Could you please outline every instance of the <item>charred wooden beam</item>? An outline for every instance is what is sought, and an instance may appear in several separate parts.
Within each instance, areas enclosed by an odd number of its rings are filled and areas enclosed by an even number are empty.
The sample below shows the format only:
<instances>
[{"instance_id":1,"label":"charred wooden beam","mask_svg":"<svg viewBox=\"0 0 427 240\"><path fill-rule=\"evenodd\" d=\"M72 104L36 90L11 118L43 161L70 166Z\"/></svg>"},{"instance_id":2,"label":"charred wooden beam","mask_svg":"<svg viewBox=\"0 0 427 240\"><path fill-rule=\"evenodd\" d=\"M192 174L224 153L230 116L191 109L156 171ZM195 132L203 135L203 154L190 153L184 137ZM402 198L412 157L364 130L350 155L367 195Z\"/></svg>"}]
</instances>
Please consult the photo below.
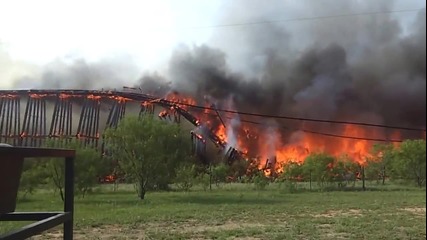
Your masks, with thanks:
<instances>
[{"instance_id":1,"label":"charred wooden beam","mask_svg":"<svg viewBox=\"0 0 427 240\"><path fill-rule=\"evenodd\" d=\"M192 151L193 155L197 157L199 160L200 161L206 164L208 164L206 157L207 150L206 141L202 136L198 134L193 131L191 131Z\"/></svg>"},{"instance_id":2,"label":"charred wooden beam","mask_svg":"<svg viewBox=\"0 0 427 240\"><path fill-rule=\"evenodd\" d=\"M38 147L42 146L47 136L46 131L46 101L44 97L39 95L31 94L28 97L27 102L22 129L21 136L21 145L24 146Z\"/></svg>"},{"instance_id":3,"label":"charred wooden beam","mask_svg":"<svg viewBox=\"0 0 427 240\"><path fill-rule=\"evenodd\" d=\"M112 108L110 110L107 120L106 128L115 128L125 115L126 111L126 102L124 101L115 101L113 104Z\"/></svg>"},{"instance_id":4,"label":"charred wooden beam","mask_svg":"<svg viewBox=\"0 0 427 240\"><path fill-rule=\"evenodd\" d=\"M229 147L226 152L224 156L226 162L231 165L234 162L240 160L242 156L241 152L240 152L234 148L233 147Z\"/></svg>"},{"instance_id":5,"label":"charred wooden beam","mask_svg":"<svg viewBox=\"0 0 427 240\"><path fill-rule=\"evenodd\" d=\"M126 101L114 101L112 106L110 109L107 119L105 130L108 128L116 128L120 121L124 118L126 111ZM102 154L107 154L107 150L105 148L105 139L102 135L102 139L101 150Z\"/></svg>"},{"instance_id":6,"label":"charred wooden beam","mask_svg":"<svg viewBox=\"0 0 427 240\"><path fill-rule=\"evenodd\" d=\"M139 115L140 119L144 114L152 114L150 115L154 114L155 108L154 104L148 101L143 101L142 103L141 101Z\"/></svg>"},{"instance_id":7,"label":"charred wooden beam","mask_svg":"<svg viewBox=\"0 0 427 240\"><path fill-rule=\"evenodd\" d=\"M7 143L13 145L19 145L20 141L20 100L19 96L15 95L11 95L9 96L5 97L0 96L0 142Z\"/></svg>"},{"instance_id":8,"label":"charred wooden beam","mask_svg":"<svg viewBox=\"0 0 427 240\"><path fill-rule=\"evenodd\" d=\"M77 139L80 139L83 145L97 148L99 139L99 120L100 106L100 102L98 98L87 98L84 103L80 116L79 122L76 135Z\"/></svg>"},{"instance_id":9,"label":"charred wooden beam","mask_svg":"<svg viewBox=\"0 0 427 240\"><path fill-rule=\"evenodd\" d=\"M64 142L69 142L73 136L72 133L72 102L67 98L60 95L57 97L52 115L52 119L49 134L49 138L58 139L62 139L66 141ZM58 141L61 142L63 141Z\"/></svg>"},{"instance_id":10,"label":"charred wooden beam","mask_svg":"<svg viewBox=\"0 0 427 240\"><path fill-rule=\"evenodd\" d=\"M225 129L226 127L226 126L222 118L215 105L216 104L212 104L211 107L212 108L213 108L221 123L224 127Z\"/></svg>"}]
</instances>

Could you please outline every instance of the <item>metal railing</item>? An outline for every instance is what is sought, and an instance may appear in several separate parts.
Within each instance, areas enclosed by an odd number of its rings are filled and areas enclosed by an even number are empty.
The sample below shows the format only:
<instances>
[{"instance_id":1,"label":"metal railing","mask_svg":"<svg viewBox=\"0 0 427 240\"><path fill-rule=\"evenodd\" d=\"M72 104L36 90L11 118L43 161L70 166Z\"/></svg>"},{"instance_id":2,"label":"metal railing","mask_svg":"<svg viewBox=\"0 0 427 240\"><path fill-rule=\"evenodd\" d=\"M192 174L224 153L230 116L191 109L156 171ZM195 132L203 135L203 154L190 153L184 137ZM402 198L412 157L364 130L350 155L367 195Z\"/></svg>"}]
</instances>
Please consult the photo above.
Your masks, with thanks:
<instances>
[{"instance_id":1,"label":"metal railing","mask_svg":"<svg viewBox=\"0 0 427 240\"><path fill-rule=\"evenodd\" d=\"M0 146L0 205L0 211L0 221L37 221L19 229L0 235L0 240L12 240L25 239L43 232L58 225L63 224L63 239L69 240L73 239L74 192L74 166L75 150L40 148L17 147ZM22 170L22 163L25 158L65 158L65 187L64 210L59 212L15 212L17 193L19 185L19 180ZM10 179L1 179L12 175L16 181L10 181ZM1 174L9 171L9 174ZM12 183L17 181L17 184Z\"/></svg>"}]
</instances>

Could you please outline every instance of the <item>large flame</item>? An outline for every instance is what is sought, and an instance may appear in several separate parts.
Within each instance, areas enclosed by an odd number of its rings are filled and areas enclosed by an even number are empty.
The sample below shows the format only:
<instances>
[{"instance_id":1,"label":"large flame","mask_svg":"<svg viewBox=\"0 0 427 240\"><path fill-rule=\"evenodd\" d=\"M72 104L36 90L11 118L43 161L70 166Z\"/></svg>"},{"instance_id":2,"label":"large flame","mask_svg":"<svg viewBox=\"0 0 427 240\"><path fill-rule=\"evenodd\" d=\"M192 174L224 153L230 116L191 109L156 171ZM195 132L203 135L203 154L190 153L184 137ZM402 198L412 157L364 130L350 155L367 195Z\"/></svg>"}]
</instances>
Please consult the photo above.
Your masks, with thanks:
<instances>
[{"instance_id":1,"label":"large flame","mask_svg":"<svg viewBox=\"0 0 427 240\"><path fill-rule=\"evenodd\" d=\"M185 96L176 92L169 92L165 98L167 100L175 103L180 107L187 110L188 109L188 105L195 105L196 103L196 102L193 98L189 96Z\"/></svg>"},{"instance_id":2,"label":"large flame","mask_svg":"<svg viewBox=\"0 0 427 240\"><path fill-rule=\"evenodd\" d=\"M297 130L293 131L285 131L278 125L274 127L268 127L254 124L243 121L236 125L232 122L240 118L234 114L219 113L209 105L205 105L209 108L194 113L201 122L206 125L217 135L220 140L244 154L246 158L258 159L259 169L265 169L270 163L274 163L274 170L278 172L282 171L283 164L290 162L303 163L306 158L312 153L319 152L324 152L338 158L343 156L361 165L366 165L372 157L370 152L375 141L363 140L365 138L377 138L386 139L387 135L382 129L368 129L364 127L348 124L344 124L338 131L336 135L349 136L354 138L341 138L315 134ZM195 100L187 96L183 97L177 93L171 93L166 98L177 103L196 104ZM400 139L399 132L395 131L393 134L389 135L390 139ZM189 105L183 105L184 108Z\"/></svg>"}]
</instances>

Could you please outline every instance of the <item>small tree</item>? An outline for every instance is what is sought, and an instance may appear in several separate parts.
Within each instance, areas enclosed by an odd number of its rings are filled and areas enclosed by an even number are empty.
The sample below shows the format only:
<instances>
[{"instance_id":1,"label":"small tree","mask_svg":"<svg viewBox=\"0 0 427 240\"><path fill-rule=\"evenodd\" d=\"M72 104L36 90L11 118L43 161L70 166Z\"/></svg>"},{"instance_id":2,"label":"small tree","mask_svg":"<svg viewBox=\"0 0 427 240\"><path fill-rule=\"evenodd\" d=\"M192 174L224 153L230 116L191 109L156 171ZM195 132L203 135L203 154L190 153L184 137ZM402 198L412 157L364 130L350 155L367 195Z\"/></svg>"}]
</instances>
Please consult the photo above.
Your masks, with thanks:
<instances>
[{"instance_id":1,"label":"small tree","mask_svg":"<svg viewBox=\"0 0 427 240\"><path fill-rule=\"evenodd\" d=\"M306 178L306 180L309 179L309 176L305 176L304 173L304 169L302 164L294 162L288 162L284 164L283 165L283 172L280 176L279 179L283 179L291 181L296 181L301 180Z\"/></svg>"},{"instance_id":2,"label":"small tree","mask_svg":"<svg viewBox=\"0 0 427 240\"><path fill-rule=\"evenodd\" d=\"M198 182L201 184L204 191L208 191L206 190L209 189L211 185L211 175L207 173L204 173L200 174L197 178Z\"/></svg>"},{"instance_id":3,"label":"small tree","mask_svg":"<svg viewBox=\"0 0 427 240\"><path fill-rule=\"evenodd\" d=\"M76 171L75 172L76 176L75 180L77 193L79 193L84 197L88 192L92 191L93 187L97 184L100 176L104 176L106 175L110 165L110 163L105 161L101 156L99 152L92 148L82 147L81 149L77 148L75 164Z\"/></svg>"},{"instance_id":4,"label":"small tree","mask_svg":"<svg viewBox=\"0 0 427 240\"><path fill-rule=\"evenodd\" d=\"M305 160L303 166L303 172L304 176L311 176L311 180L312 179L317 182L319 186L323 187L325 183L329 183L333 181L334 177L333 169L335 161L335 158L331 156L324 153L315 153L308 156Z\"/></svg>"},{"instance_id":5,"label":"small tree","mask_svg":"<svg viewBox=\"0 0 427 240\"><path fill-rule=\"evenodd\" d=\"M426 140L405 140L394 152L394 156L392 161L392 165L393 173L396 177L406 179L412 179L416 182L419 187L421 187L425 184L426 178Z\"/></svg>"},{"instance_id":6,"label":"small tree","mask_svg":"<svg viewBox=\"0 0 427 240\"><path fill-rule=\"evenodd\" d=\"M265 176L263 171L259 171L253 178L253 182L257 190L263 190L269 185L270 181L266 176Z\"/></svg>"},{"instance_id":7,"label":"small tree","mask_svg":"<svg viewBox=\"0 0 427 240\"><path fill-rule=\"evenodd\" d=\"M394 149L393 145L389 144L375 144L372 148L371 153L372 157L369 159L368 164L365 168L365 176L369 179L376 179L377 181L382 180L382 183L384 186L386 177L391 173L388 172L392 170L390 165L393 157Z\"/></svg>"},{"instance_id":8,"label":"small tree","mask_svg":"<svg viewBox=\"0 0 427 240\"><path fill-rule=\"evenodd\" d=\"M22 194L23 194L21 197L25 199L28 194L32 194L35 189L36 188L42 184L45 184L48 176L48 174L46 170L46 162L44 161L40 161L36 159L31 159L24 161L23 171L21 176L19 189Z\"/></svg>"},{"instance_id":9,"label":"small tree","mask_svg":"<svg viewBox=\"0 0 427 240\"><path fill-rule=\"evenodd\" d=\"M193 186L193 185L195 178L195 167L194 165L190 165L184 164L177 169L176 172L175 182L179 189L183 190L184 191L189 191Z\"/></svg>"},{"instance_id":10,"label":"small tree","mask_svg":"<svg viewBox=\"0 0 427 240\"><path fill-rule=\"evenodd\" d=\"M221 163L213 167L211 173L213 182L215 182L216 186L219 187L221 183L227 182L226 181L230 168L229 170L229 166L223 163Z\"/></svg>"},{"instance_id":11,"label":"small tree","mask_svg":"<svg viewBox=\"0 0 427 240\"><path fill-rule=\"evenodd\" d=\"M281 187L283 183L285 187L290 193L296 192L297 190L297 182L303 180L308 180L310 185L310 191L311 189L311 181L310 176L305 176L304 173L303 164L289 161L290 162L287 162L282 165L283 169L283 173L280 174L277 180L279 181Z\"/></svg>"},{"instance_id":12,"label":"small tree","mask_svg":"<svg viewBox=\"0 0 427 240\"><path fill-rule=\"evenodd\" d=\"M74 177L76 193L81 195L83 197L92 190L94 186L98 183L98 178L106 174L110 164L93 148L82 146L80 142L76 141L68 143L62 143L62 147L76 150L76 156L74 160L75 175ZM63 159L49 159L46 166L49 178L53 183L56 190L58 190L62 200L64 200L64 195L63 188L64 190L65 167ZM48 146L58 145L58 143L52 142L48 142Z\"/></svg>"},{"instance_id":13,"label":"small tree","mask_svg":"<svg viewBox=\"0 0 427 240\"><path fill-rule=\"evenodd\" d=\"M150 189L165 188L172 180L175 176L175 170L178 165L190 159L190 142L188 137L184 135L179 125L166 123L155 119L150 115L145 115L140 118L136 117L128 117L124 119L118 124L117 128L108 129L104 134L106 141L106 147L109 151L114 159L117 159L122 170L126 173L126 177L133 180L136 184L137 193L140 199L144 199L146 191Z\"/></svg>"},{"instance_id":14,"label":"small tree","mask_svg":"<svg viewBox=\"0 0 427 240\"><path fill-rule=\"evenodd\" d=\"M246 175L248 166L249 165L247 161L243 160L237 160L239 161L234 161L230 167L230 171L234 178L240 180L241 180L242 177Z\"/></svg>"},{"instance_id":15,"label":"small tree","mask_svg":"<svg viewBox=\"0 0 427 240\"><path fill-rule=\"evenodd\" d=\"M346 187L352 180L354 188L356 180L356 175L360 170L360 165L355 162L351 159L346 156L341 156L334 164L332 171L333 175L332 180L338 182L338 186L339 188Z\"/></svg>"},{"instance_id":16,"label":"small tree","mask_svg":"<svg viewBox=\"0 0 427 240\"><path fill-rule=\"evenodd\" d=\"M55 192L58 191L60 196L63 202L65 199L64 193L64 189L65 173L64 175L65 168L65 164L61 161L57 159L49 159L46 165L47 170L49 175L49 179L51 180L55 190Z\"/></svg>"}]
</instances>

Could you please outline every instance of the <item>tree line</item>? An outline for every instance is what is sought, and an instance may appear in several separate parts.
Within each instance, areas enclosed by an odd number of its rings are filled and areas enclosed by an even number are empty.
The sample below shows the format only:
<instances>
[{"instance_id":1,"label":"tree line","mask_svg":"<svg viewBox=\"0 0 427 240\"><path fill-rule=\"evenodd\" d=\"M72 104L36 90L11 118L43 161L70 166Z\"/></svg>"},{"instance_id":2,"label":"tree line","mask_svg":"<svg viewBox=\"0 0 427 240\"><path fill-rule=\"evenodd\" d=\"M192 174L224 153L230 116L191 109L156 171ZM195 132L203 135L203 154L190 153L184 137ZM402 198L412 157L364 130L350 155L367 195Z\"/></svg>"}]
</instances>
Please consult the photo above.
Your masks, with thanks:
<instances>
[{"instance_id":1,"label":"tree line","mask_svg":"<svg viewBox=\"0 0 427 240\"><path fill-rule=\"evenodd\" d=\"M385 184L386 179L391 181L409 184L415 184L419 187L425 186L426 180L426 140L406 140L399 145L401 146L395 146L391 144L375 144L371 150L370 156L366 156L366 162L363 164L356 163L345 155L338 157L334 157L324 153L314 153L308 156L303 163L297 163L289 162L283 165L283 173L279 178L287 180L291 182L300 181L306 181L315 182L321 189L335 184L339 187L344 187L352 183L354 185L357 179L367 179L376 181L379 183Z\"/></svg>"},{"instance_id":2,"label":"tree line","mask_svg":"<svg viewBox=\"0 0 427 240\"><path fill-rule=\"evenodd\" d=\"M324 188L332 186L345 187L360 178L361 174L368 179L373 179L385 184L385 179L396 180L408 180L404 183L414 183L420 187L425 186L426 178L426 140L405 140L398 148L390 144L379 144L374 146L370 155L367 159L368 165L359 165L346 156L335 157L324 153L314 153L307 157L303 163L288 162L281 166L282 172L269 178L257 165L247 161L236 161L230 165L220 162L209 165L202 165L191 152L191 140L180 125L157 120L151 114L140 117L126 117L114 128L107 129L103 135L105 150L103 156L94 149L83 146L80 142L59 140L47 142L48 147L59 146L76 150L77 155L75 161L75 179L76 193L83 197L97 186L99 178L113 173L118 176L122 176L125 182L133 183L139 198L144 199L147 191L158 190L168 190L172 184L182 190L189 190L196 184L202 185L205 190L214 186L218 187L228 181L252 182L259 189L264 189L271 181L285 182L291 185L297 182L307 182L315 184L320 188ZM24 196L31 193L41 185L50 187L63 198L64 163L55 159L25 161L20 188Z\"/></svg>"}]
</instances>

